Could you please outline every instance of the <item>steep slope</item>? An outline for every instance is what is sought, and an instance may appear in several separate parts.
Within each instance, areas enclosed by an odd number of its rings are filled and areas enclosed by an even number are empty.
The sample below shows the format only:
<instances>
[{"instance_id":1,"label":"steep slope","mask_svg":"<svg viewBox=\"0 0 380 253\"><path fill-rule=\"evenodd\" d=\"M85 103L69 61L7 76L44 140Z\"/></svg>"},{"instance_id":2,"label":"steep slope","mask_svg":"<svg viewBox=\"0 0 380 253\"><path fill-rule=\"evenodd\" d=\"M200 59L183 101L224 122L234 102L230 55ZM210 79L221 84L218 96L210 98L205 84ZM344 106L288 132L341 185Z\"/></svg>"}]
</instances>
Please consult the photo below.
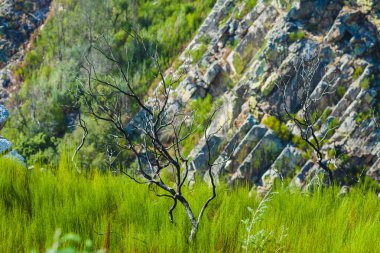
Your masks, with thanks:
<instances>
[{"instance_id":1,"label":"steep slope","mask_svg":"<svg viewBox=\"0 0 380 253\"><path fill-rule=\"evenodd\" d=\"M293 66L318 54L318 65L311 81L311 93L314 98L321 97L328 82L332 90L320 100L314 111L321 112L316 133L320 137L327 135L322 148L324 163L333 168L335 176L345 184L353 184L357 175L366 174L380 182L380 153L379 137L380 39L379 4L375 1L288 1L218 0L193 39L180 56L180 62L175 62L168 71L169 76L178 65L176 76L185 69L189 71L172 94L170 105L173 111L180 107L190 107L195 101L199 105L209 103L210 97L213 103L221 106L209 130L223 129L213 139L212 156L218 161L229 160L213 168L213 172L219 179L234 184L246 180L253 186L268 187L278 178L293 178L292 183L301 187L311 186L323 172L316 163L316 155L299 136L299 131L291 121L285 122L283 117L281 85L285 77L287 83L293 84L298 82L299 75ZM102 19L79 28L77 24L89 19L96 13L81 13L88 7L84 3L71 5L65 2L62 8L57 8L57 14L62 15L62 30L67 31L61 37L42 33L36 47L30 54L40 56L21 68L20 75L25 79L20 101L12 101L20 119L32 122L26 139L48 133L48 144L37 150L43 152L50 148L57 149L55 138L65 136L76 115L62 104L70 101L70 95L66 91L75 84L82 55L92 41L92 29L103 31L105 27ZM192 181L197 173L205 177L205 141L199 136L186 145L192 159ZM163 28L158 25L160 18L153 18L148 22L145 15L154 6L144 2L140 7L138 21L146 25L147 31L171 31L177 12L170 13ZM32 7L36 15L20 14L27 25L25 38L39 22L26 18L34 16L45 17L49 1L37 1ZM129 25L127 18L114 27L111 35L117 51L132 45L120 28ZM196 4L178 5L178 13L187 13L180 21L181 28L187 27L183 20L200 20L203 12L195 9ZM291 87L286 102L291 108L291 113L298 114L301 104L296 87ZM182 34L175 43L167 36L160 38L163 46L172 41L178 50L189 34ZM139 72L146 65L138 61L136 71L138 77L148 83L153 81ZM18 37L12 35L12 29L7 28L6 38L1 40L5 46ZM112 9L111 15L119 17L122 4L111 8L106 5L105 10ZM165 63L170 63L175 54L166 48ZM73 51L65 41L76 41L78 47ZM12 50L7 48L4 62L12 58ZM35 144L22 140L26 151ZM24 127L24 121L11 124L13 128ZM47 24L52 33L58 21ZM8 22L11 16L0 17ZM139 87L144 94L148 87ZM4 1L6 11L10 2ZM201 6L211 6L211 2ZM130 12L133 18L133 5Z\"/></svg>"},{"instance_id":2,"label":"steep slope","mask_svg":"<svg viewBox=\"0 0 380 253\"><path fill-rule=\"evenodd\" d=\"M324 162L331 165L338 164L333 174L344 183L351 184L355 182L352 175L365 173L380 183L380 147L379 110L380 66L379 7L374 1L364 4L339 1L302 1L290 4L285 1L257 1L253 8L248 9L252 1L219 0L191 43L180 57L183 63L179 70L189 69L187 76L173 92L172 107L185 106L192 101L210 94L222 107L208 131L216 130L222 125L222 131L215 137L212 155L220 161L230 156L228 163L213 168L215 175L225 178L228 182L249 181L255 186L267 187L277 178L292 177L295 184L302 188L312 184L323 172L315 162L315 156L299 139L296 127L289 122L285 125L275 118L281 111L281 100L282 92L276 84L285 76L290 83L296 79L297 74L291 66L295 63L318 53L321 62L312 81L313 97L322 96L326 80L333 80L332 87L334 92L323 98L316 109L322 111L324 116L319 119L318 135L323 136L332 124L334 129L328 136L322 148L325 152ZM193 159L193 171L203 175L206 163L205 142L202 138L190 155ZM288 98L294 113L299 110L301 101L296 96Z\"/></svg>"},{"instance_id":3,"label":"steep slope","mask_svg":"<svg viewBox=\"0 0 380 253\"><path fill-rule=\"evenodd\" d=\"M92 50L91 46L97 44L103 35L108 38L115 52L125 64L130 60L134 81L139 82L138 94L145 97L151 85L155 83L155 78L150 72L152 61L150 57L145 57L141 50L135 44L127 32L131 27L138 27L144 39L150 50L160 49L160 58L163 68L169 67L182 49L194 35L214 4L216 0L202 0L196 1L190 0L178 1L160 0L156 1L104 0L73 1L69 0L56 0L51 3L49 18L36 35L23 60L11 68L16 85L10 86L8 90L18 88L11 96L5 99L11 116L1 133L13 142L15 148L32 164L37 163L42 164L57 165L60 155L61 147L69 143L76 144L80 130L70 136L75 127L75 119L78 111L72 106L73 100L73 91L77 88L78 78L81 74L84 56ZM88 157L93 156L95 150L101 153L106 145L107 135L111 130L103 126L97 128L100 133L94 133L95 137L89 137L91 147L82 150ZM16 5L11 11L17 14L24 11L23 3L43 3L48 1L37 0L33 1L4 1ZM90 167L96 167L104 160L102 155L97 159L88 158L83 166ZM13 30L6 26L5 31L10 34ZM95 56L96 61L102 61L101 56ZM3 49L6 55L11 54L7 49ZM39 5L30 5L37 10ZM103 69L107 70L108 66L104 64ZM128 55L124 49L128 47ZM25 13L26 18L31 17ZM10 84L8 77L6 83Z\"/></svg>"}]
</instances>

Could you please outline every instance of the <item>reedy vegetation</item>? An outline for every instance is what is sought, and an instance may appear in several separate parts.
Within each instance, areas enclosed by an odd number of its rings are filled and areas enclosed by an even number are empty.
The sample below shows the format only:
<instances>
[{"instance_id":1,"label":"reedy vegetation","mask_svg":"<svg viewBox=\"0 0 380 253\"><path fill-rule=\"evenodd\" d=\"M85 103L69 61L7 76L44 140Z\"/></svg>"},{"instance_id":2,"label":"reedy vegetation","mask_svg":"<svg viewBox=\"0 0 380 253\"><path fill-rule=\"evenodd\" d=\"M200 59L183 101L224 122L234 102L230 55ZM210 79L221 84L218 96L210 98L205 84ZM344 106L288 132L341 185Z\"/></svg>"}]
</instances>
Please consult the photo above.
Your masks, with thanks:
<instances>
[{"instance_id":1,"label":"reedy vegetation","mask_svg":"<svg viewBox=\"0 0 380 253\"><path fill-rule=\"evenodd\" d=\"M249 187L240 187L230 189L223 185L218 188L218 198L212 203L199 228L198 234L193 244L189 244L187 239L190 226L183 208L178 208L174 214L176 223L172 224L163 213L172 204L170 200L159 199L151 192L122 176L92 172L78 174L68 156L61 159L59 168L47 170L40 172L37 168L33 171L28 171L6 160L0 160L0 212L4 215L0 215L0 252L28 252L32 249L41 252L52 245L56 229L60 228L63 234L73 232L80 235L83 240L79 248L84 249L85 239L92 239L95 249L102 248L107 224L111 223L110 244L110 252L215 252L219 251L232 252L245 251L242 247L247 232L240 219L250 216L246 206L257 209L260 199L248 197ZM263 229L274 232L274 238L280 238L282 225L288 229L280 247L273 241L266 242L265 249L268 253L280 248L279 252L379 252L378 236L380 232L380 204L373 191L364 191L360 188L352 189L347 197L342 198L336 197L339 189L331 188L309 194L303 194L296 191L292 193L285 189L279 188L262 216L262 221L252 227L252 235ZM206 183L195 186L193 191L186 190L191 196L190 201L197 212L210 191Z\"/></svg>"}]
</instances>

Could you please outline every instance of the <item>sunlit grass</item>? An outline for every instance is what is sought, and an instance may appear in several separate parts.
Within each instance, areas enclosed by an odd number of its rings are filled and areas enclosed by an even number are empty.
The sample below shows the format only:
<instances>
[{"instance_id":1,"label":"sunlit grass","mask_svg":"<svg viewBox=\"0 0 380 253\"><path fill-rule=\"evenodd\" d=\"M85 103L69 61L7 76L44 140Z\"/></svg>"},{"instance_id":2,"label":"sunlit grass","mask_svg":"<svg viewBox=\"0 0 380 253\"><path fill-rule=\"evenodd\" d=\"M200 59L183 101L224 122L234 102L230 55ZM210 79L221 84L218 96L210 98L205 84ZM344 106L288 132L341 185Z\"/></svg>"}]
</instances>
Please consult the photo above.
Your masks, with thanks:
<instances>
[{"instance_id":1,"label":"sunlit grass","mask_svg":"<svg viewBox=\"0 0 380 253\"><path fill-rule=\"evenodd\" d=\"M255 197L249 198L247 186L231 190L222 185L218 189L218 197L211 205L203 219L195 242L191 245L187 242L190 226L183 209L179 206L175 213L175 223L171 224L166 213L171 204L170 200L155 197L144 185L138 185L122 176L113 176L109 174L87 173L78 174L69 163L61 162L60 168L54 172L35 170L31 172L8 161L0 160L0 252L28 252L32 249L42 252L53 243L53 236L57 228L61 228L63 233L73 232L85 239L93 240L96 248L102 248L107 222L111 223L111 252L240 252L246 229L240 220L250 217L246 206L256 208L260 200ZM268 210L263 217L263 221L258 223L254 230L265 229L279 235L281 226L286 226L288 235L279 246L274 242L268 244L268 251L273 252L280 247L282 252L380 252L380 245L378 241L380 233L380 203L374 193L363 193L360 189L352 190L346 198L337 197L337 189L331 189L307 195L280 189L269 204ZM204 184L199 184L194 191L188 192L195 210L199 210L202 203L209 194L210 189Z\"/></svg>"}]
</instances>

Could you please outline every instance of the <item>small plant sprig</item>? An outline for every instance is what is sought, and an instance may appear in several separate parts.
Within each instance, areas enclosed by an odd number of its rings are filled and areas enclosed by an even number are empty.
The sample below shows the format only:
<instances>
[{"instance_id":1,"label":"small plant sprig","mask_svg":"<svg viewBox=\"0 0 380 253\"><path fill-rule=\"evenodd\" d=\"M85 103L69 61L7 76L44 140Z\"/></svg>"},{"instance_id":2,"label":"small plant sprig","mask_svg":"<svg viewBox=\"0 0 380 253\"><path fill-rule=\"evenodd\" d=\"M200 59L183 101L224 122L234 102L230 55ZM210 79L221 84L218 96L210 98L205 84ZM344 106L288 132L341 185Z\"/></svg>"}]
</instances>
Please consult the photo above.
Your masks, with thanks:
<instances>
[{"instance_id":1,"label":"small plant sprig","mask_svg":"<svg viewBox=\"0 0 380 253\"><path fill-rule=\"evenodd\" d=\"M246 253L248 252L251 245L254 252L264 252L265 247L267 243L274 239L274 235L273 231L267 231L266 229L262 229L253 234L253 229L257 224L263 220L263 216L268 208L268 204L273 198L273 196L278 193L273 191L269 190L259 204L256 210L252 209L251 207L247 207L247 208L251 215L250 217L242 221L245 226L247 232L246 237L243 241L243 247ZM284 228L283 228L279 242L283 240L286 236Z\"/></svg>"},{"instance_id":2,"label":"small plant sprig","mask_svg":"<svg viewBox=\"0 0 380 253\"><path fill-rule=\"evenodd\" d=\"M107 251L103 249L99 250L95 250L94 247L93 243L90 239L85 241L84 249L80 250L81 246L80 245L82 241L80 236L76 234L72 233L70 233L62 235L61 229L57 229L54 235L54 241L52 246L46 250L46 253L106 253ZM32 250L31 252L33 253L37 253L36 251Z\"/></svg>"}]
</instances>

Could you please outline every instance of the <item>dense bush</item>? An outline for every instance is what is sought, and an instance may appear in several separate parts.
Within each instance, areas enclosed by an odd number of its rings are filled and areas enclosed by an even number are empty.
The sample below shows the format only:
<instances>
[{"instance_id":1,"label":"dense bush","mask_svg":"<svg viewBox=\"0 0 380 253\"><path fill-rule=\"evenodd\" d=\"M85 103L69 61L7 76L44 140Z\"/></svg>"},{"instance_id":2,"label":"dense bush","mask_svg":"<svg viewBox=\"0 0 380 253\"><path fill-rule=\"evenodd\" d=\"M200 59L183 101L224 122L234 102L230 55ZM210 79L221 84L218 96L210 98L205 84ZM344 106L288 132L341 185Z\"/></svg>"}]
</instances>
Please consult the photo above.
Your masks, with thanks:
<instances>
[{"instance_id":1,"label":"dense bush","mask_svg":"<svg viewBox=\"0 0 380 253\"><path fill-rule=\"evenodd\" d=\"M268 116L263 119L262 123L271 129L276 133L279 138L286 142L287 142L291 139L292 135L290 131L286 125L279 120L274 116Z\"/></svg>"}]
</instances>

